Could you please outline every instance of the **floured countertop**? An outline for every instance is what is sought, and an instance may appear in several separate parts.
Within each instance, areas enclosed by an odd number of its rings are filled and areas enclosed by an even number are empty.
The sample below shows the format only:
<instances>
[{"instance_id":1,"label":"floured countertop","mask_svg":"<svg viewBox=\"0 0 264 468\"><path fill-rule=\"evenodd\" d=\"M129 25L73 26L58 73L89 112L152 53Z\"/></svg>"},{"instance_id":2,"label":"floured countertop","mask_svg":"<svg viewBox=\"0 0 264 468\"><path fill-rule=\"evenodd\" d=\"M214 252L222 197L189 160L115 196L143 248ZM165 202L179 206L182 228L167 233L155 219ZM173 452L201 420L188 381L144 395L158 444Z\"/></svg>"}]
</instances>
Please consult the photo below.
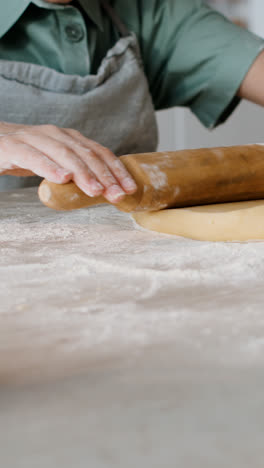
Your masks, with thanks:
<instances>
[{"instance_id":1,"label":"floured countertop","mask_svg":"<svg viewBox=\"0 0 264 468\"><path fill-rule=\"evenodd\" d=\"M171 457L176 445L179 465L188 468L264 466L258 458L263 442L260 430L264 403L263 387L264 335L264 242L246 243L205 243L146 231L136 226L130 216L108 205L71 212L54 212L40 204L36 189L26 189L0 195L0 296L0 439L6 448L0 450L0 465L6 468L29 467L105 467L125 468L136 465L147 467L176 467L175 458ZM37 444L40 437L53 447L51 452L42 444L30 455L29 439ZM96 441L82 440L83 427L98 434ZM133 446L139 430L148 434L145 445ZM8 441L21 449L20 465L8 447ZM65 427L67 417L72 421L64 435L60 422ZM113 441L108 439L112 429L118 440ZM129 440L134 448L129 457L125 454L129 453ZM23 425L24 417L30 422L26 430ZM171 436L181 433L181 441ZM53 450L58 451L55 461L52 457ZM210 455L204 453L207 442ZM201 432L209 436L200 440ZM64 395L62 401L53 398ZM243 431L239 439L237 431Z\"/></svg>"}]
</instances>

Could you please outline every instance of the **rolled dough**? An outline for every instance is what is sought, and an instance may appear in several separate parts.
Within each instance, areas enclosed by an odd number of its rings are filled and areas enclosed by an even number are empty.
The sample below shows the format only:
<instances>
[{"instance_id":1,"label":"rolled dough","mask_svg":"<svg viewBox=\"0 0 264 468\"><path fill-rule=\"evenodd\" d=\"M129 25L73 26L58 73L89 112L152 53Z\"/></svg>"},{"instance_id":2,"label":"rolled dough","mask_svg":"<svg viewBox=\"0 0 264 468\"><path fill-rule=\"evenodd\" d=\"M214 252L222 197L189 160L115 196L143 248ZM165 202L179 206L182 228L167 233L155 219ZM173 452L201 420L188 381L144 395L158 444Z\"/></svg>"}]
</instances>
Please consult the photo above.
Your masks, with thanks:
<instances>
[{"instance_id":1,"label":"rolled dough","mask_svg":"<svg viewBox=\"0 0 264 468\"><path fill-rule=\"evenodd\" d=\"M229 203L214 205L199 206L195 207L176 209L167 209L156 212L144 212L134 213L133 217L138 224L147 229L164 233L176 235L204 241L244 241L256 239L260 240L264 238L264 200L256 201Z\"/></svg>"}]
</instances>

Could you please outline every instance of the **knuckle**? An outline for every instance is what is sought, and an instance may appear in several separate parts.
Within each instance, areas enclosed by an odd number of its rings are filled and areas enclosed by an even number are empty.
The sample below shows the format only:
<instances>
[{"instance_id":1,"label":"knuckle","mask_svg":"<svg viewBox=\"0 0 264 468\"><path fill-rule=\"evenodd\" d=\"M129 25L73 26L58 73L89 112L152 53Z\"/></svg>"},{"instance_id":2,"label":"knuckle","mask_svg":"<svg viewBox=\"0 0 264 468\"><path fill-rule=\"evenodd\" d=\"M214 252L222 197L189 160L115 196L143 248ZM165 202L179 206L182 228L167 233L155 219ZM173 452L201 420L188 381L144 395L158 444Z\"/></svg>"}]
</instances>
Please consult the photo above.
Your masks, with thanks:
<instances>
[{"instance_id":1,"label":"knuckle","mask_svg":"<svg viewBox=\"0 0 264 468\"><path fill-rule=\"evenodd\" d=\"M88 167L87 166L84 161L78 158L73 157L74 166L74 170L78 171L76 172L84 173L88 174L90 172Z\"/></svg>"},{"instance_id":2,"label":"knuckle","mask_svg":"<svg viewBox=\"0 0 264 468\"><path fill-rule=\"evenodd\" d=\"M0 140L0 145L2 150L8 149L8 148L11 144L18 143L19 141L18 137L15 135L4 135L6 136L2 136Z\"/></svg>"},{"instance_id":3,"label":"knuckle","mask_svg":"<svg viewBox=\"0 0 264 468\"><path fill-rule=\"evenodd\" d=\"M110 149L105 147L102 147L102 150L103 148L105 158L106 158L110 160L115 161L117 158L116 157Z\"/></svg>"},{"instance_id":4,"label":"knuckle","mask_svg":"<svg viewBox=\"0 0 264 468\"><path fill-rule=\"evenodd\" d=\"M58 145L58 148L62 156L67 157L67 158L71 156L72 156L72 152L67 146L63 145Z\"/></svg>"},{"instance_id":5,"label":"knuckle","mask_svg":"<svg viewBox=\"0 0 264 468\"><path fill-rule=\"evenodd\" d=\"M112 185L116 183L116 181L112 174L111 173L108 169L104 169L106 170L103 170L101 175L102 179L103 180L105 185L108 186Z\"/></svg>"},{"instance_id":6,"label":"knuckle","mask_svg":"<svg viewBox=\"0 0 264 468\"><path fill-rule=\"evenodd\" d=\"M46 131L48 133L54 133L59 131L59 129L56 125L50 124L44 124L36 127L37 129Z\"/></svg>"},{"instance_id":7,"label":"knuckle","mask_svg":"<svg viewBox=\"0 0 264 468\"><path fill-rule=\"evenodd\" d=\"M73 152L68 146L61 144L63 145L58 145L58 150L60 153L61 157L68 160L70 159L77 162L78 161L77 158L76 159Z\"/></svg>"},{"instance_id":8,"label":"knuckle","mask_svg":"<svg viewBox=\"0 0 264 468\"><path fill-rule=\"evenodd\" d=\"M102 173L106 174L107 172L107 167L96 153L88 148L82 148L81 154L81 158L82 160L88 167L91 166L91 168L96 168L96 170Z\"/></svg>"},{"instance_id":9,"label":"knuckle","mask_svg":"<svg viewBox=\"0 0 264 468\"><path fill-rule=\"evenodd\" d=\"M83 147L82 146L81 151L82 158L88 165L90 161L91 163L91 159L94 163L95 161L99 162L99 158L97 157L96 153L91 150L88 148Z\"/></svg>"},{"instance_id":10,"label":"knuckle","mask_svg":"<svg viewBox=\"0 0 264 468\"><path fill-rule=\"evenodd\" d=\"M78 138L82 137L81 131L80 133L78 130L77 130L69 128L63 130L66 130L67 133L74 137L78 137Z\"/></svg>"},{"instance_id":11,"label":"knuckle","mask_svg":"<svg viewBox=\"0 0 264 468\"><path fill-rule=\"evenodd\" d=\"M115 158L115 159L112 163L113 170L117 173L121 175L126 175L127 173L127 171L125 167L121 161L119 159Z\"/></svg>"}]
</instances>

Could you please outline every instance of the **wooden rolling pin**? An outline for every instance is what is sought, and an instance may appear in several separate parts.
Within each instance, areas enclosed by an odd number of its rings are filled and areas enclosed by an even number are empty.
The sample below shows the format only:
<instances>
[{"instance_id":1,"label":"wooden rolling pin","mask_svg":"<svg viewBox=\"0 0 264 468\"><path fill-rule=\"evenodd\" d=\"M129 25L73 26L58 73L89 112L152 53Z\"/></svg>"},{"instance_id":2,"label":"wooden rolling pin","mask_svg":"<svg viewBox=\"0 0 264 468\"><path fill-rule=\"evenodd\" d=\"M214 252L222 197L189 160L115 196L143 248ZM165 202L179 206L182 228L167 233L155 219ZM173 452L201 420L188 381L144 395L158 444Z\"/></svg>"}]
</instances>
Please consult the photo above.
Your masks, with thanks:
<instances>
[{"instance_id":1,"label":"wooden rolling pin","mask_svg":"<svg viewBox=\"0 0 264 468\"><path fill-rule=\"evenodd\" d=\"M127 195L115 206L122 211L128 212L145 211L154 211L172 207L184 207L207 204L264 199L264 145L253 145L187 150L172 152L148 153L120 156L120 158L138 185L138 191L133 195ZM46 206L58 210L72 210L108 202L102 196L94 198L88 196L84 193L73 183L59 185L43 180L39 188L39 198Z\"/></svg>"}]
</instances>

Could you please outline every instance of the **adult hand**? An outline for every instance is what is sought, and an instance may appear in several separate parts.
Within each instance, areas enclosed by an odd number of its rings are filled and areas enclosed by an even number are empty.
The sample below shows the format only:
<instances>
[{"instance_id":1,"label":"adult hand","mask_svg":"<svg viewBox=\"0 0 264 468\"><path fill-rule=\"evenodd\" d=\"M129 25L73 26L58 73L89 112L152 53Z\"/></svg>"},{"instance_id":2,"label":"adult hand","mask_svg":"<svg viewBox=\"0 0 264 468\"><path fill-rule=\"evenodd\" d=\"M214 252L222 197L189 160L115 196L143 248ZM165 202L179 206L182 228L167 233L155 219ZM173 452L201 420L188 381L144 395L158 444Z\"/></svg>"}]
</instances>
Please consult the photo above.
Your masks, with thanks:
<instances>
[{"instance_id":1,"label":"adult hand","mask_svg":"<svg viewBox=\"0 0 264 468\"><path fill-rule=\"evenodd\" d=\"M30 176L38 175L55 183L62 184L73 180L79 188L91 197L102 195L112 203L118 202L125 194L133 194L137 189L136 184L121 161L108 149L96 142L87 138L76 130L61 128L51 125L31 126L0 122L0 175Z\"/></svg>"}]
</instances>

